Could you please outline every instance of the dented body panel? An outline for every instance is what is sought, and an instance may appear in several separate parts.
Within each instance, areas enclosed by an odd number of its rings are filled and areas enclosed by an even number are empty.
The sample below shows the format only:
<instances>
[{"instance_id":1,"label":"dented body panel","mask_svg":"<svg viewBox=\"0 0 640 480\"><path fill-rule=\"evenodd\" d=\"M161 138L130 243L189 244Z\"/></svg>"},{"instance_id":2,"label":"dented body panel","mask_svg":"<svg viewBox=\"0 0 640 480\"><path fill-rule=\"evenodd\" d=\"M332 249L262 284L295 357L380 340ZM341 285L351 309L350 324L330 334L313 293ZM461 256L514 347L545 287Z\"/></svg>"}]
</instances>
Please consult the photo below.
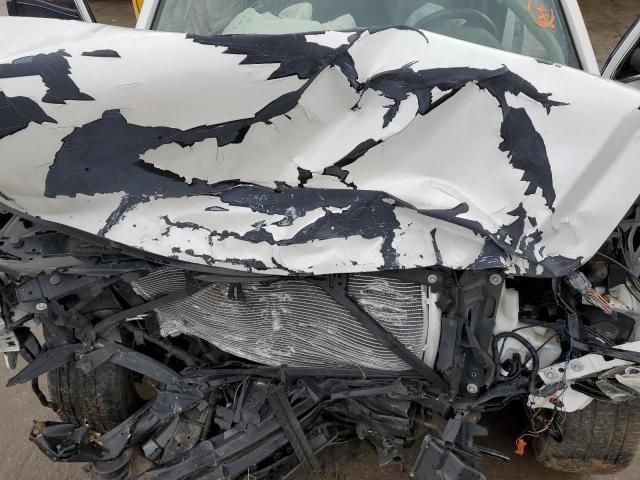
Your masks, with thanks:
<instances>
[{"instance_id":1,"label":"dented body panel","mask_svg":"<svg viewBox=\"0 0 640 480\"><path fill-rule=\"evenodd\" d=\"M639 194L636 184L627 180L640 174L640 93L579 71L413 29L399 28L299 35L202 37L35 19L0 19L2 36L13 40L0 46L0 201L18 211L152 253L193 263L280 275L370 272L440 265L456 269L501 268L518 275L562 276L593 256Z\"/></svg>"},{"instance_id":2,"label":"dented body panel","mask_svg":"<svg viewBox=\"0 0 640 480\"><path fill-rule=\"evenodd\" d=\"M53 461L89 463L95 478L287 478L299 468L304 478L323 469L317 454L328 446L359 438L374 444L381 464L412 465L411 478L485 479L474 463L482 455L508 460L502 453L474 445L474 437L487 435L480 416L517 400L530 407L530 424L515 444L520 455L529 441L583 445L572 413L599 401L593 420L599 432L571 466L591 473L614 472L629 465L639 445L640 421L628 415L637 399L639 272L640 207L635 179L639 172L640 93L572 69L405 27L288 35L226 35L209 37L141 31L68 22L0 19L0 71L0 332L0 351L11 369L20 355L28 364L10 379L7 386L29 383L41 404L57 412L61 422L35 422L29 438ZM136 384L142 377L157 394L141 399ZM566 456L549 454L546 464L556 468ZM48 374L49 395L40 390L39 377ZM41 325L45 344L30 330ZM425 437L414 463L416 440Z\"/></svg>"}]
</instances>

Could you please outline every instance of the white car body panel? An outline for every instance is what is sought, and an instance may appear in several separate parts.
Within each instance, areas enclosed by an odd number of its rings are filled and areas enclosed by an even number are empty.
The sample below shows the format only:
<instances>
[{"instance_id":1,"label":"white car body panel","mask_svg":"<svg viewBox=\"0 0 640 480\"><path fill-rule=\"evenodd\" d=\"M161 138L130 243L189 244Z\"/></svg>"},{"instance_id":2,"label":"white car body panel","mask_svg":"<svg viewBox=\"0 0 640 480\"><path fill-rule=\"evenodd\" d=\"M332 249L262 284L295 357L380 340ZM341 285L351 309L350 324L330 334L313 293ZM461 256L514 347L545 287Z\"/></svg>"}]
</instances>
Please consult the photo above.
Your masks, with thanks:
<instances>
[{"instance_id":1,"label":"white car body panel","mask_svg":"<svg viewBox=\"0 0 640 480\"><path fill-rule=\"evenodd\" d=\"M611 371L616 368L633 365L634 363L618 359L607 359L601 355L595 354L588 354L578 358L541 369L538 373L545 385L557 385L557 389L553 394L546 397L531 395L529 399L530 408L538 408L557 409L559 405L553 403L553 399L561 399L563 411L570 413L584 409L593 402L594 398L571 388L572 384L581 379L596 376L600 373ZM628 372L624 375L616 375L615 377L619 382L635 389L638 384L638 374ZM616 349L633 352L640 352L640 342L629 342L615 347Z\"/></svg>"},{"instance_id":2,"label":"white car body panel","mask_svg":"<svg viewBox=\"0 0 640 480\"><path fill-rule=\"evenodd\" d=\"M15 112L5 110L0 156L2 202L22 212L156 254L195 263L278 274L346 273L443 265L452 268L500 268L519 275L563 276L594 255L640 193L630 179L640 173L640 94L575 70L417 30L393 28L378 31L336 32L293 37L278 36L253 38L249 36L193 38L185 35L38 19L2 19L0 50L0 90ZM37 65L27 74L21 65L32 62L56 63L54 75ZM32 116L25 123L24 102Z\"/></svg>"}]
</instances>

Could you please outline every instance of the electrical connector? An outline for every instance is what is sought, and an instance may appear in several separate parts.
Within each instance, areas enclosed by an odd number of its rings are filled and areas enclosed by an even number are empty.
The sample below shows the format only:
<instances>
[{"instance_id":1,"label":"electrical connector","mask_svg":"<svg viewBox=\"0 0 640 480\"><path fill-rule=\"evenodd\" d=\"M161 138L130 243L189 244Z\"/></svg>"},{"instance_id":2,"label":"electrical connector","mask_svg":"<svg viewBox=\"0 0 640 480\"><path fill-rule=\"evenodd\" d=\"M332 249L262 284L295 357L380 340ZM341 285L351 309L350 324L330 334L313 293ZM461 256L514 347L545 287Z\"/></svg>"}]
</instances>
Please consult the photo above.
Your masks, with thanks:
<instances>
[{"instance_id":1,"label":"electrical connector","mask_svg":"<svg viewBox=\"0 0 640 480\"><path fill-rule=\"evenodd\" d=\"M584 294L593 289L593 287L591 283L588 279L583 273L578 271L575 271L565 277L567 281L575 290L584 295Z\"/></svg>"}]
</instances>

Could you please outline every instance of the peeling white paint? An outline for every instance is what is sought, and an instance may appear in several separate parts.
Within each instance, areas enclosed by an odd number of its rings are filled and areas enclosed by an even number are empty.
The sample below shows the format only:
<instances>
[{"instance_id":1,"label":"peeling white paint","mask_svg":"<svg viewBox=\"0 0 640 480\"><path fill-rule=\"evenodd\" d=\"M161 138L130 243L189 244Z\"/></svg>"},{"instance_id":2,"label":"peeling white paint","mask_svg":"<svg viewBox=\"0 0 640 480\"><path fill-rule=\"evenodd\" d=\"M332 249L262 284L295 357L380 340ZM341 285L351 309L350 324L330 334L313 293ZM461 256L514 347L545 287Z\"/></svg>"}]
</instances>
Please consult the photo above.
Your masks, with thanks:
<instances>
[{"instance_id":1,"label":"peeling white paint","mask_svg":"<svg viewBox=\"0 0 640 480\"><path fill-rule=\"evenodd\" d=\"M35 19L0 19L0 50L0 98L23 98L49 119L25 121L25 117L3 110L0 119L16 130L0 137L0 201L25 213L158 254L196 263L273 273L331 273L431 266L439 262L450 268L502 266L509 272L537 275L561 274L594 254L640 193L631 179L640 175L640 93L566 67L548 67L532 59L411 29L310 34L296 41L315 45L317 58L294 53L264 62L243 51L243 44L223 45L230 37L217 37L220 46L175 34ZM2 74L17 60L62 52L70 71L61 77L88 98L51 103L44 98L52 86L39 74ZM411 73L439 76L439 84L427 92L409 89ZM213 128L223 129L235 122L248 124L241 134L204 134ZM139 176L147 189L140 194L117 186ZM476 68L480 77L452 88L450 82ZM504 84L504 105L490 88L497 82L511 82L523 80L523 84ZM536 136L542 139L546 157L528 156ZM97 166L114 165L98 175L78 165L95 159ZM118 57L82 56L85 51L112 49ZM546 186L531 178L548 169L550 180ZM261 54L270 55L268 37L261 37ZM347 50L353 64L346 67L337 60ZM425 101L440 102L434 109L419 113ZM508 124L507 116L522 115L522 124ZM128 154L132 174L119 170ZM504 127L529 129L525 134L506 131ZM79 135L92 125L94 138ZM176 191L163 190L166 181L176 185ZM300 97L289 106L291 94Z\"/></svg>"}]
</instances>

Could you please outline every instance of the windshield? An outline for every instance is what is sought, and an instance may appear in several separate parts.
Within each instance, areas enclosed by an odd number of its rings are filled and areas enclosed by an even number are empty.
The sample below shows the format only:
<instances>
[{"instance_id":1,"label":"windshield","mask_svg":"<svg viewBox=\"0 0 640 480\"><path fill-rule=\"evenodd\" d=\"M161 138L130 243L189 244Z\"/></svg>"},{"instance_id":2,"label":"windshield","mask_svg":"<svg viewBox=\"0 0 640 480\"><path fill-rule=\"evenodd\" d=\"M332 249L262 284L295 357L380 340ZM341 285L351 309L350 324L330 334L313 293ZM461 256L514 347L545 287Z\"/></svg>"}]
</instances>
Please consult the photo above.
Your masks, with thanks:
<instances>
[{"instance_id":1,"label":"windshield","mask_svg":"<svg viewBox=\"0 0 640 480\"><path fill-rule=\"evenodd\" d=\"M348 30L362 27L404 25L423 29L491 47L578 67L579 63L567 28L563 10L558 0L406 0L313 0L306 2L291 0L161 0L152 29L208 35L229 34L279 34L331 30Z\"/></svg>"}]
</instances>

